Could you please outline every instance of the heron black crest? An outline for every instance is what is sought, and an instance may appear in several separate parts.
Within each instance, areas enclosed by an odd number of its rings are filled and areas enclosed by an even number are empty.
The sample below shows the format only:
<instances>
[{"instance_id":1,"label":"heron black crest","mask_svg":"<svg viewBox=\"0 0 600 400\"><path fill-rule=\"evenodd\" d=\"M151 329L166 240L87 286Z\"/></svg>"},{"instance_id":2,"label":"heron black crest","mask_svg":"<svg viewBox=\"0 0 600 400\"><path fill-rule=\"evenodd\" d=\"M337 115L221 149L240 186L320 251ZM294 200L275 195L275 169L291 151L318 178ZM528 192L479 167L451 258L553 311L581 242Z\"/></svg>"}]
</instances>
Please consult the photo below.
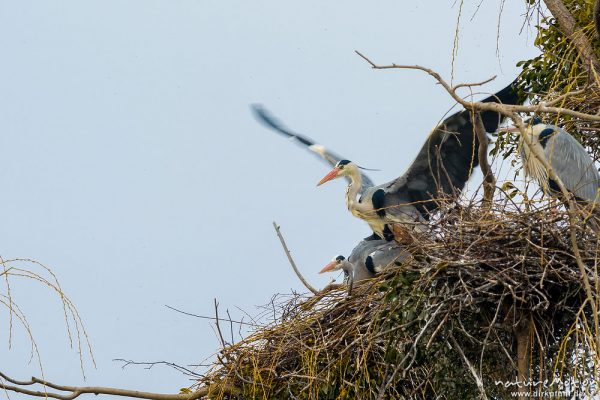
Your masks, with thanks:
<instances>
[{"instance_id":1,"label":"heron black crest","mask_svg":"<svg viewBox=\"0 0 600 400\"><path fill-rule=\"evenodd\" d=\"M340 261L344 261L345 259L345 257L341 255L339 255L335 257L335 260Z\"/></svg>"},{"instance_id":2,"label":"heron black crest","mask_svg":"<svg viewBox=\"0 0 600 400\"><path fill-rule=\"evenodd\" d=\"M555 134L557 133L555 129L550 128L546 128L539 134L539 138L538 140L544 149L545 148L549 139Z\"/></svg>"}]
</instances>

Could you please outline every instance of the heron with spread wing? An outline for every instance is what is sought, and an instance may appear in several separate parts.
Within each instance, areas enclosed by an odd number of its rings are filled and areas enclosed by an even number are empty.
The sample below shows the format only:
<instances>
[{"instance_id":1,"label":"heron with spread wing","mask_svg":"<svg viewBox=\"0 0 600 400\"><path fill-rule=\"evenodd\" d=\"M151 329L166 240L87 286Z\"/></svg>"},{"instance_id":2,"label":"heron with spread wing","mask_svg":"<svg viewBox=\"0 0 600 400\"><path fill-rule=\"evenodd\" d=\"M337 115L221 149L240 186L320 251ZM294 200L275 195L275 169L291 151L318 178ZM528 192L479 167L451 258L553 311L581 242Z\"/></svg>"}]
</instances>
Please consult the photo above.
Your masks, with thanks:
<instances>
[{"instance_id":1,"label":"heron with spread wing","mask_svg":"<svg viewBox=\"0 0 600 400\"><path fill-rule=\"evenodd\" d=\"M349 183L345 198L347 207L353 215L366 221L377 237L390 241L402 237L406 230L416 229L422 230L431 213L440 207L438 199L444 194L456 197L464 187L473 170L478 164L477 148L478 144L471 111L467 110L460 111L447 118L432 131L414 161L403 175L383 185L374 186L372 182L358 165L329 151L309 138L295 133L282 126L260 106L254 106L254 111L259 120L269 127L286 136L293 138L313 152L319 155L334 167L317 185L345 176ZM483 102L498 102L506 104L517 104L519 99L512 84L483 100ZM481 118L486 132L495 132L503 118L499 113L491 111L481 112Z\"/></svg>"}]
</instances>

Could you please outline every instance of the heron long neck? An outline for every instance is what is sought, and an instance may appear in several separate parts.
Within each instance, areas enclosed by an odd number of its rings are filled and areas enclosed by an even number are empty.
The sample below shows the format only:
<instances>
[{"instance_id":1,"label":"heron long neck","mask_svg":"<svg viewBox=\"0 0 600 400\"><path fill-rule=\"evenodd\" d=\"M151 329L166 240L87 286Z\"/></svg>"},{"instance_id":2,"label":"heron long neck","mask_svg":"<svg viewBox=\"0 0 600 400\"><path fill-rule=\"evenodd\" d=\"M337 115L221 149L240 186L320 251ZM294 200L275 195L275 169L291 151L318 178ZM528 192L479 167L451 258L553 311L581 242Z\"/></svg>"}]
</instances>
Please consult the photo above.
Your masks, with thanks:
<instances>
[{"instance_id":1,"label":"heron long neck","mask_svg":"<svg viewBox=\"0 0 600 400\"><path fill-rule=\"evenodd\" d=\"M535 149L531 148L525 143L523 138L521 137L519 142L521 157L522 157L525 173L537 181L544 192L548 192L548 173L543 165L533 153L534 151L541 156L543 155L543 150L536 135L527 131L527 135L531 135L532 143Z\"/></svg>"},{"instance_id":2,"label":"heron long neck","mask_svg":"<svg viewBox=\"0 0 600 400\"><path fill-rule=\"evenodd\" d=\"M348 175L350 182L347 188L346 193L346 203L349 210L358 203L356 198L360 191L362 186L362 177L356 166L352 166Z\"/></svg>"}]
</instances>

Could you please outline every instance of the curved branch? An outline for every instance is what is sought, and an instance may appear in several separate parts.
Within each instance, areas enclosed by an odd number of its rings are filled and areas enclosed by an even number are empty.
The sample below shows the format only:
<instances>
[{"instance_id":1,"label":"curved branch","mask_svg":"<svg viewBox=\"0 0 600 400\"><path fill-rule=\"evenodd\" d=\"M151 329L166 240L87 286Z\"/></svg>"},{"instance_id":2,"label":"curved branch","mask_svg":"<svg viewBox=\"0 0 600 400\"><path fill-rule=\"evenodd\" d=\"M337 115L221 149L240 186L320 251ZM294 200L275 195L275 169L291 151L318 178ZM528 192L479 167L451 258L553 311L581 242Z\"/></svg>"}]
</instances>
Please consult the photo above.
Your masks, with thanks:
<instances>
[{"instance_id":1,"label":"curved branch","mask_svg":"<svg viewBox=\"0 0 600 400\"><path fill-rule=\"evenodd\" d=\"M118 388L107 387L81 386L83 387L61 385L37 378L33 377L28 381L18 381L0 372L0 377L5 381L11 383L10 385L0 381L0 389L2 389L35 397L51 398L61 400L72 400L83 394L108 395L153 400L197 400L215 393L227 393L233 395L239 395L240 391L236 388L225 385L215 385L205 386L195 391L188 394L168 394L138 391ZM39 384L46 387L42 390L28 389L23 386L29 386ZM65 393L50 392L45 389L48 388Z\"/></svg>"},{"instance_id":2,"label":"curved branch","mask_svg":"<svg viewBox=\"0 0 600 400\"><path fill-rule=\"evenodd\" d=\"M381 66L375 64L369 59L358 51L354 51L361 57L370 64L373 69L409 69L420 70L428 74L438 81L451 96L456 101L468 109L475 109L479 111L492 111L504 114L519 112L534 113L547 113L568 115L579 118L591 121L600 121L600 116L578 112L565 108L550 106L545 104L541 104L532 106L474 102L467 101L456 94L456 90L461 87L479 85L479 83L473 84L463 84L455 86L450 85L436 72L428 68L418 65L402 65L394 64Z\"/></svg>"}]
</instances>

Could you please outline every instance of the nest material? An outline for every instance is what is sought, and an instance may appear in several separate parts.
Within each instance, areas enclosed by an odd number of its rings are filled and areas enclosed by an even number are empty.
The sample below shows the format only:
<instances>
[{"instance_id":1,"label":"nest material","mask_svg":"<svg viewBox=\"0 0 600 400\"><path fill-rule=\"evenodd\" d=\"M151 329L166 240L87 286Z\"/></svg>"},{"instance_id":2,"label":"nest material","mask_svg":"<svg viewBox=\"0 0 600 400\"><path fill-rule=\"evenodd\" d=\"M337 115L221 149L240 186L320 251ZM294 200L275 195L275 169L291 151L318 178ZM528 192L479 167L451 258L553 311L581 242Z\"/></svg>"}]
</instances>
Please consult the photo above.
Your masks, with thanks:
<instances>
[{"instance_id":1,"label":"nest material","mask_svg":"<svg viewBox=\"0 0 600 400\"><path fill-rule=\"evenodd\" d=\"M525 359L530 376L536 380L560 378L582 379L591 375L597 360L589 350L594 346L592 321L569 237L568 214L545 205L535 208L533 202L516 208L507 197L503 204L495 203L494 210L455 205L443 212L428 234L411 246L412 259L371 280L359 283L349 297L344 290L334 290L309 298L299 296L280 305L280 317L240 342L221 350L218 362L198 384L237 388L239 392L214 391L211 398L278 399L382 399L479 398L484 391L489 398L506 398L514 387L507 387L497 382L514 382L517 375L517 335L526 341ZM594 278L598 243L595 234L581 221L575 228L582 259L588 268L590 279Z\"/></svg>"}]
</instances>

